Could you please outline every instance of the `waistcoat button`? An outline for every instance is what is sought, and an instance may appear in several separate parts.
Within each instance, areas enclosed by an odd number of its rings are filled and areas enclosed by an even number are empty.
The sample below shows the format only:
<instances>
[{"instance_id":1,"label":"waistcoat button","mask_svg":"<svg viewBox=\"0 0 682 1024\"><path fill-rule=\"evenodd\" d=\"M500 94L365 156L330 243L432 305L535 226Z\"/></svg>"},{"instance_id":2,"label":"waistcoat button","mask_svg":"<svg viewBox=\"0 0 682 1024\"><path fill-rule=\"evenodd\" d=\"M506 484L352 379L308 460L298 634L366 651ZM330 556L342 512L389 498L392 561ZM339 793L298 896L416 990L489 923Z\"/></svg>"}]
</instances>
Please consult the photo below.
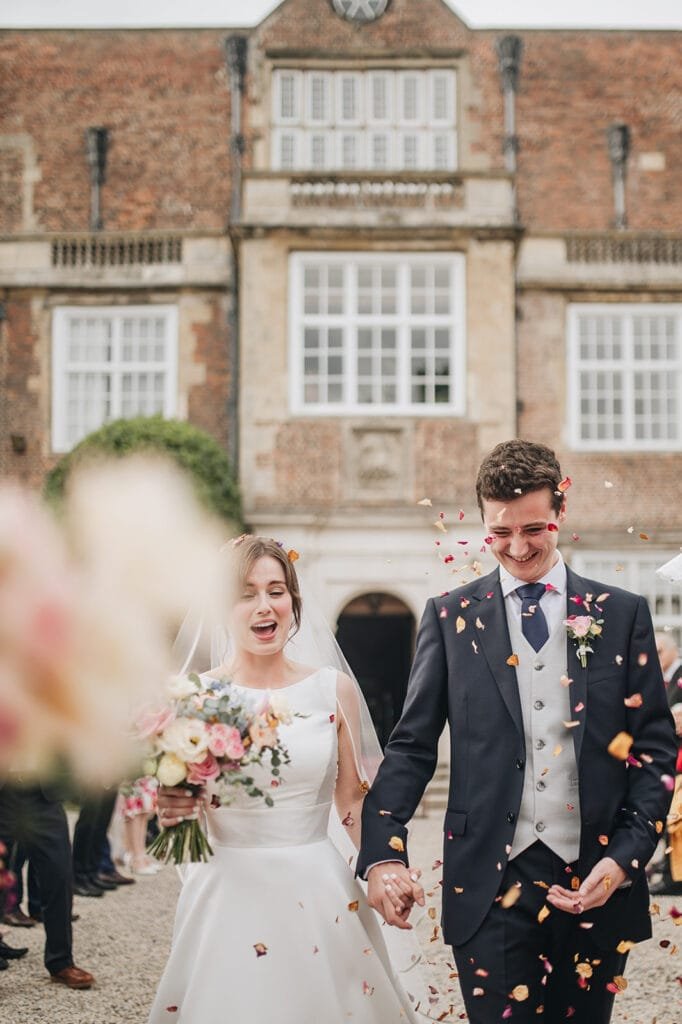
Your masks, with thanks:
<instances>
[{"instance_id":1,"label":"waistcoat button","mask_svg":"<svg viewBox=\"0 0 682 1024\"><path fill-rule=\"evenodd\" d=\"M543 701L541 700L536 700L534 703L534 709L539 711L543 709L545 705Z\"/></svg>"}]
</instances>

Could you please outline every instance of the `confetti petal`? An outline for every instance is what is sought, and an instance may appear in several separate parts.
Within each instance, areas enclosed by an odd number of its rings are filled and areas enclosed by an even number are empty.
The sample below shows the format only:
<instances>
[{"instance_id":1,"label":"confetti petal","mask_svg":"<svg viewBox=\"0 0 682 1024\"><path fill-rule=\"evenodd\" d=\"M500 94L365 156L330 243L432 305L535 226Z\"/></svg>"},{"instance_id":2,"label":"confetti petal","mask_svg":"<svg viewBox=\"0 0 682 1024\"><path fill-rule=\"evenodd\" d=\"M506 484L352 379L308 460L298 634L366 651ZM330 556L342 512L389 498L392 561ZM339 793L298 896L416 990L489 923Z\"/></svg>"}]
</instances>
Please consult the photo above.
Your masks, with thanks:
<instances>
[{"instance_id":1,"label":"confetti petal","mask_svg":"<svg viewBox=\"0 0 682 1024\"><path fill-rule=\"evenodd\" d=\"M256 952L257 958L259 958L266 955L268 951L267 946L262 943L256 943L253 947Z\"/></svg>"},{"instance_id":2,"label":"confetti petal","mask_svg":"<svg viewBox=\"0 0 682 1024\"><path fill-rule=\"evenodd\" d=\"M520 1002L527 1000L529 996L529 991L528 986L524 985L516 985L512 991L511 995L514 1000Z\"/></svg>"},{"instance_id":3,"label":"confetti petal","mask_svg":"<svg viewBox=\"0 0 682 1024\"><path fill-rule=\"evenodd\" d=\"M466 627L466 620L462 616L458 616L456 620L456 630L458 634L462 632Z\"/></svg>"},{"instance_id":4,"label":"confetti petal","mask_svg":"<svg viewBox=\"0 0 682 1024\"><path fill-rule=\"evenodd\" d=\"M513 653L506 659L506 664L512 667L515 667L519 665L519 658L517 654Z\"/></svg>"},{"instance_id":5,"label":"confetti petal","mask_svg":"<svg viewBox=\"0 0 682 1024\"><path fill-rule=\"evenodd\" d=\"M626 732L621 731L612 739L608 746L608 751L614 758L626 761L633 743L633 737Z\"/></svg>"},{"instance_id":6,"label":"confetti petal","mask_svg":"<svg viewBox=\"0 0 682 1024\"><path fill-rule=\"evenodd\" d=\"M359 906L359 900L355 900L348 903L348 907L347 909L351 912L358 912Z\"/></svg>"},{"instance_id":7,"label":"confetti petal","mask_svg":"<svg viewBox=\"0 0 682 1024\"><path fill-rule=\"evenodd\" d=\"M573 482L571 476L567 476L561 480L557 488L560 493L565 493L571 486Z\"/></svg>"},{"instance_id":8,"label":"confetti petal","mask_svg":"<svg viewBox=\"0 0 682 1024\"><path fill-rule=\"evenodd\" d=\"M512 907L520 899L521 893L521 886L514 884L504 894L501 899L501 906L505 909Z\"/></svg>"},{"instance_id":9,"label":"confetti petal","mask_svg":"<svg viewBox=\"0 0 682 1024\"><path fill-rule=\"evenodd\" d=\"M641 693L636 693L624 699L624 706L631 708L640 708L643 703L643 699Z\"/></svg>"},{"instance_id":10,"label":"confetti petal","mask_svg":"<svg viewBox=\"0 0 682 1024\"><path fill-rule=\"evenodd\" d=\"M432 503L431 499L427 498L424 498L417 502L418 505L428 507L432 507Z\"/></svg>"},{"instance_id":11,"label":"confetti petal","mask_svg":"<svg viewBox=\"0 0 682 1024\"><path fill-rule=\"evenodd\" d=\"M388 844L390 848L398 852L404 852L404 848L405 849L403 840L397 836L392 836L389 840Z\"/></svg>"}]
</instances>

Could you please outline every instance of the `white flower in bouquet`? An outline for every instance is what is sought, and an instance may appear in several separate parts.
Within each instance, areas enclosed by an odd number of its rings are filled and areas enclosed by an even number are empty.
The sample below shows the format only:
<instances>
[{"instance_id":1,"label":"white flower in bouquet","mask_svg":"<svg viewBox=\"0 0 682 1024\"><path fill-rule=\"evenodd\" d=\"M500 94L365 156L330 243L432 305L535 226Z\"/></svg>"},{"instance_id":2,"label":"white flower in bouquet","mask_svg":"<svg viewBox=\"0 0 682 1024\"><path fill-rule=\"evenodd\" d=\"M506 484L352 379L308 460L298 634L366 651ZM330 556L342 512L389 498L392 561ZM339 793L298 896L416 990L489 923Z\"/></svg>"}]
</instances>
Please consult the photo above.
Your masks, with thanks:
<instances>
[{"instance_id":1,"label":"white flower in bouquet","mask_svg":"<svg viewBox=\"0 0 682 1024\"><path fill-rule=\"evenodd\" d=\"M289 702L285 696L281 693L273 692L270 696L269 705L272 712L282 724L291 724L293 718Z\"/></svg>"},{"instance_id":2,"label":"white flower in bouquet","mask_svg":"<svg viewBox=\"0 0 682 1024\"><path fill-rule=\"evenodd\" d=\"M172 700L181 700L192 695L197 692L197 686L187 675L175 675L170 678L167 684L166 689L167 696Z\"/></svg>"},{"instance_id":3,"label":"white flower in bouquet","mask_svg":"<svg viewBox=\"0 0 682 1024\"><path fill-rule=\"evenodd\" d=\"M202 761L208 752L209 738L209 731L205 722L199 719L186 717L181 717L176 719L167 726L158 740L158 744L161 750L175 755L184 762L192 763Z\"/></svg>"},{"instance_id":4,"label":"white flower in bouquet","mask_svg":"<svg viewBox=\"0 0 682 1024\"><path fill-rule=\"evenodd\" d=\"M167 752L161 756L156 772L156 776L161 784L165 786L172 787L179 785L186 777L186 766L183 760L173 753Z\"/></svg>"}]
</instances>

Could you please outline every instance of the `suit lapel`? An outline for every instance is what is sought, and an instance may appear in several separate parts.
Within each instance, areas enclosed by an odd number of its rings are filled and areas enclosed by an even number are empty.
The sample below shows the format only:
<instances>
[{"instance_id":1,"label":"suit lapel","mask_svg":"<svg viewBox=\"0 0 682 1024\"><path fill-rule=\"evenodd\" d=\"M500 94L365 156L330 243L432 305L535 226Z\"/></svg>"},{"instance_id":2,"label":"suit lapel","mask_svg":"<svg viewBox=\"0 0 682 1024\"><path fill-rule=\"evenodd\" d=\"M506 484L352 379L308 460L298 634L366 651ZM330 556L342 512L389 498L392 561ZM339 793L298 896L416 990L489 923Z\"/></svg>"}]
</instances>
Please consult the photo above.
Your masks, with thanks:
<instances>
[{"instance_id":1,"label":"suit lapel","mask_svg":"<svg viewBox=\"0 0 682 1024\"><path fill-rule=\"evenodd\" d=\"M524 731L518 684L515 668L506 661L513 655L503 598L499 579L499 571L496 570L480 581L481 585L472 596L472 604L476 604L475 612L484 628L477 629L477 639L503 700L520 735L523 739Z\"/></svg>"},{"instance_id":2,"label":"suit lapel","mask_svg":"<svg viewBox=\"0 0 682 1024\"><path fill-rule=\"evenodd\" d=\"M584 736L586 717L588 713L588 692L587 683L591 655L587 654L587 667L583 668L577 653L577 643L567 635L567 669L568 675L573 681L570 686L570 697L571 719L579 722L578 726L573 729L573 739L576 763L579 763L580 755ZM589 586L586 580L574 573L571 569L567 566L567 608L566 617L575 614L582 614L582 610L575 603L571 602L570 598L577 595L584 597L589 590ZM576 712L574 708L582 706L582 710Z\"/></svg>"}]
</instances>

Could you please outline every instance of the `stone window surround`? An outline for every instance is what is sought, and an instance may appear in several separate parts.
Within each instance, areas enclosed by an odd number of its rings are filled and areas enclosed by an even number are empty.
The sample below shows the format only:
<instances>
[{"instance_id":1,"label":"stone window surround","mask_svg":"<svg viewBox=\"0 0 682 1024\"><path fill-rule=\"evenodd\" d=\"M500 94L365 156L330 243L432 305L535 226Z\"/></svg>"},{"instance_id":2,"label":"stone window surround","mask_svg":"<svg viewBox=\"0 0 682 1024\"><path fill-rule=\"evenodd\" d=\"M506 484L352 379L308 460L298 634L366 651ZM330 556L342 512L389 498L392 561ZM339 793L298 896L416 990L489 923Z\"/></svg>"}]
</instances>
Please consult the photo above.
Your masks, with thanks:
<instances>
[{"instance_id":1,"label":"stone window surround","mask_svg":"<svg viewBox=\"0 0 682 1024\"><path fill-rule=\"evenodd\" d=\"M177 390L178 372L178 309L176 305L156 304L138 305L92 306L60 306L54 308L52 323L52 387L51 448L54 453L63 453L69 450L86 434L121 416L149 415L158 410L166 419L176 415L178 400ZM74 373L95 375L106 379L107 397L110 406L108 415L88 421L78 436L70 436L67 412L69 397L69 375ZM126 317L163 319L164 327L165 358L159 360L132 361L123 359L121 349L122 345L121 324ZM70 321L78 317L90 317L102 319L112 325L110 357L105 359L72 361L68 359L69 330ZM143 375L164 374L160 409L149 409L142 401L137 408L124 409L121 385L124 374L139 380ZM91 390L88 396L96 401L97 397ZM86 386L83 382L81 397L85 396Z\"/></svg>"},{"instance_id":2,"label":"stone window surround","mask_svg":"<svg viewBox=\"0 0 682 1024\"><path fill-rule=\"evenodd\" d=\"M621 303L594 303L570 303L567 308L566 336L567 394L567 417L566 434L572 449L586 451L676 451L682 449L682 304L625 302ZM657 318L666 317L674 319L676 355L671 358L635 358L633 325L637 316ZM608 359L605 346L602 353L590 359L583 358L581 352L580 323L585 317L610 318L620 322L617 351ZM666 399L675 407L670 415L673 437L637 436L637 422L642 432L650 429L652 420L651 403L657 399L664 403ZM589 394L584 394L583 381L590 387L592 396L604 401L602 416L606 437L585 437L583 433L596 425L582 409L583 399L589 400ZM616 421L622 422L621 436L617 436ZM645 387L643 377L649 373L649 387ZM669 391L661 390L661 382Z\"/></svg>"},{"instance_id":3,"label":"stone window surround","mask_svg":"<svg viewBox=\"0 0 682 1024\"><path fill-rule=\"evenodd\" d=\"M296 415L329 416L384 416L403 415L425 417L443 417L464 416L466 411L466 327L465 254L455 252L328 252L307 251L291 252L289 259L289 395L291 412ZM348 313L348 304L358 296L350 276L356 267L394 264L402 275L398 285L398 310L382 323L396 328L398 358L401 364L397 374L399 397L396 402L361 402L351 396L357 394L356 349L357 337L352 329L364 326L381 328L383 316ZM332 317L323 315L316 318L324 326L340 326L343 332L343 378L344 398L336 403L304 401L303 344L303 326L313 321L305 316L303 308L303 272L306 265L320 266L341 263L346 269L344 311ZM409 397L411 374L408 366L411 354L410 335L411 326L447 326L450 331L449 368L450 402L412 402ZM446 317L420 316L414 321L407 307L409 289L406 282L409 268L416 265L445 266L451 270L451 311Z\"/></svg>"}]
</instances>

